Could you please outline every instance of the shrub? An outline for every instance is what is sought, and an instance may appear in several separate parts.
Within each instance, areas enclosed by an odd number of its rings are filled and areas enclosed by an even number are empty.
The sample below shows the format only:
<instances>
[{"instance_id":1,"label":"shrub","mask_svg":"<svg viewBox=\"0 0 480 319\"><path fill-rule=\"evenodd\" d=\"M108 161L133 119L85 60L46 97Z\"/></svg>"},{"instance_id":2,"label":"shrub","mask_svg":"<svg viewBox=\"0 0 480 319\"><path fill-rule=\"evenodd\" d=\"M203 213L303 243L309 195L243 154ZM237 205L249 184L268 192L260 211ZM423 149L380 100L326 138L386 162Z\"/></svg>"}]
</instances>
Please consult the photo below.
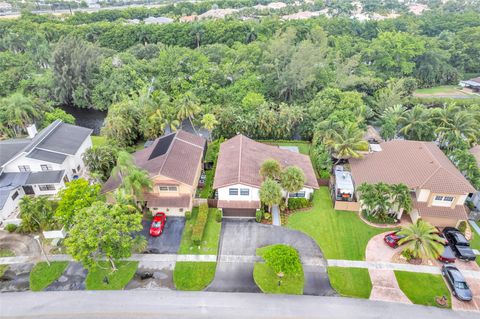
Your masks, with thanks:
<instances>
[{"instance_id":1,"label":"shrub","mask_svg":"<svg viewBox=\"0 0 480 319\"><path fill-rule=\"evenodd\" d=\"M264 214L263 210L257 210L256 213L256 222L261 222L262 218Z\"/></svg>"},{"instance_id":2,"label":"shrub","mask_svg":"<svg viewBox=\"0 0 480 319\"><path fill-rule=\"evenodd\" d=\"M321 170L319 173L319 177L322 179L329 179L330 177L330 175L329 171L325 170Z\"/></svg>"},{"instance_id":3,"label":"shrub","mask_svg":"<svg viewBox=\"0 0 480 319\"><path fill-rule=\"evenodd\" d=\"M264 217L266 220L270 220L271 216L271 214L269 213L264 213Z\"/></svg>"},{"instance_id":4,"label":"shrub","mask_svg":"<svg viewBox=\"0 0 480 319\"><path fill-rule=\"evenodd\" d=\"M409 250L408 249L404 249L401 254L403 257L407 259L407 261L410 261L413 257L414 259L414 257L413 253Z\"/></svg>"},{"instance_id":5,"label":"shrub","mask_svg":"<svg viewBox=\"0 0 480 319\"><path fill-rule=\"evenodd\" d=\"M12 233L16 231L17 229L17 225L13 224L7 224L5 227L6 230L10 233Z\"/></svg>"},{"instance_id":6,"label":"shrub","mask_svg":"<svg viewBox=\"0 0 480 319\"><path fill-rule=\"evenodd\" d=\"M467 228L467 224L466 221L462 220L459 224L458 226L458 230L463 234L465 234L466 228Z\"/></svg>"},{"instance_id":7,"label":"shrub","mask_svg":"<svg viewBox=\"0 0 480 319\"><path fill-rule=\"evenodd\" d=\"M223 217L223 213L221 209L218 209L216 212L216 220L218 223L222 222Z\"/></svg>"},{"instance_id":8,"label":"shrub","mask_svg":"<svg viewBox=\"0 0 480 319\"><path fill-rule=\"evenodd\" d=\"M282 272L286 274L296 274L302 272L302 267L299 255L296 249L292 247L285 245L281 244L272 245L258 249L257 253L265 260L266 264L272 268L276 274Z\"/></svg>"},{"instance_id":9,"label":"shrub","mask_svg":"<svg viewBox=\"0 0 480 319\"><path fill-rule=\"evenodd\" d=\"M290 210L296 210L309 207L313 204L307 199L305 198L289 198L288 201L288 206Z\"/></svg>"},{"instance_id":10,"label":"shrub","mask_svg":"<svg viewBox=\"0 0 480 319\"><path fill-rule=\"evenodd\" d=\"M185 215L186 220L190 220L192 216L192 212L191 211L187 211L186 210Z\"/></svg>"},{"instance_id":11,"label":"shrub","mask_svg":"<svg viewBox=\"0 0 480 319\"><path fill-rule=\"evenodd\" d=\"M192 230L192 235L191 237L194 244L198 245L200 244L203 237L204 232L206 224L208 217L208 204L201 204L199 207L197 218Z\"/></svg>"}]
</instances>

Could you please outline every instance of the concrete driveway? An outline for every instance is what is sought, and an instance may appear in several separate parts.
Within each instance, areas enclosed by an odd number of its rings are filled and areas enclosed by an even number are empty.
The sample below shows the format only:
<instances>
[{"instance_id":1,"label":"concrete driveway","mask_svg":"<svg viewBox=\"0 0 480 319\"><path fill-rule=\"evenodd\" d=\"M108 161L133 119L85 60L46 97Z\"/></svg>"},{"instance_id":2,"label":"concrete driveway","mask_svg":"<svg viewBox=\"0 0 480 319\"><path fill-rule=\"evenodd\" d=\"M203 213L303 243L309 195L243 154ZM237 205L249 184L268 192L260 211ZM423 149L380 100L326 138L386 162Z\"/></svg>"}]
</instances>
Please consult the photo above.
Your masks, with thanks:
<instances>
[{"instance_id":1,"label":"concrete driveway","mask_svg":"<svg viewBox=\"0 0 480 319\"><path fill-rule=\"evenodd\" d=\"M141 233L147 239L148 243L146 251L150 253L161 254L174 254L178 251L182 236L185 225L185 219L182 217L168 217L162 234L158 237L151 237L149 233L151 221L142 220L143 229Z\"/></svg>"},{"instance_id":2,"label":"concrete driveway","mask_svg":"<svg viewBox=\"0 0 480 319\"><path fill-rule=\"evenodd\" d=\"M256 255L257 248L274 244L287 244L297 249L301 257L305 275L304 294L315 295L334 295L335 291L331 288L326 269L326 262L320 249L314 240L305 234L297 231L281 227L259 224L254 221L230 220L223 222L220 243L218 264L214 280L206 290L210 291L233 292L259 292L259 288L255 284L253 278L253 265L259 259Z\"/></svg>"}]
</instances>

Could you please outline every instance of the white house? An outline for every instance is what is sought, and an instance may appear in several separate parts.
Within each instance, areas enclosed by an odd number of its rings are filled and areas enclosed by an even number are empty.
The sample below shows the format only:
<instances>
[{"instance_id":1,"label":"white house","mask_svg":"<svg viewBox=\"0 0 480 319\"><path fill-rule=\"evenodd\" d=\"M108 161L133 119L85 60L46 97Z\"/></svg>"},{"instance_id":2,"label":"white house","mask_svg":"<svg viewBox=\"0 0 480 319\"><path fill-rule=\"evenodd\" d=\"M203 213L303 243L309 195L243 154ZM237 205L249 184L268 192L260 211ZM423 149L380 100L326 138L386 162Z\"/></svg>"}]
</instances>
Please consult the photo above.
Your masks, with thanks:
<instances>
[{"instance_id":1,"label":"white house","mask_svg":"<svg viewBox=\"0 0 480 319\"><path fill-rule=\"evenodd\" d=\"M221 144L218 157L213 188L217 190L218 194L218 207L222 208L224 217L255 217L256 210L260 208L259 190L263 181L259 173L260 167L265 160L272 159L277 160L283 168L290 166L296 166L302 169L306 178L306 182L303 188L297 193L289 194L289 197L299 197L310 198L314 190L319 187L310 159L307 155L300 154L288 149L283 149L277 146L269 145L252 140L242 135L238 135Z\"/></svg>"},{"instance_id":2,"label":"white house","mask_svg":"<svg viewBox=\"0 0 480 319\"><path fill-rule=\"evenodd\" d=\"M83 153L92 146L91 137L91 129L64 123L59 119L37 133L34 125L28 127L29 138L0 141L0 221L14 217L20 199L25 195L54 195L69 181L82 175L85 168L82 158Z\"/></svg>"}]
</instances>

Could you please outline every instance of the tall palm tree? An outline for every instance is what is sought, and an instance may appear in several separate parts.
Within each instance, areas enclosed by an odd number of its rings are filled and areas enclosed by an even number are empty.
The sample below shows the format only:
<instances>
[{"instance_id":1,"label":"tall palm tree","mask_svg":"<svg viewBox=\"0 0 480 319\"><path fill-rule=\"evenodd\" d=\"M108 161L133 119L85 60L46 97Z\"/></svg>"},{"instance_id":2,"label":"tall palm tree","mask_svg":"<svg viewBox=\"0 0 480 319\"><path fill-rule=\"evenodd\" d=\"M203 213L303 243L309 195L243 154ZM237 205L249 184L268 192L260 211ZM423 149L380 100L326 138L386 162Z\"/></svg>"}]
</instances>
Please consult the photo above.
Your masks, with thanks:
<instances>
[{"instance_id":1,"label":"tall palm tree","mask_svg":"<svg viewBox=\"0 0 480 319\"><path fill-rule=\"evenodd\" d=\"M394 208L398 211L398 215L396 216L400 215L400 217L405 210L407 213L411 211L412 207L412 198L410 194L410 189L404 184L400 183L400 184L391 185L392 200Z\"/></svg>"},{"instance_id":2,"label":"tall palm tree","mask_svg":"<svg viewBox=\"0 0 480 319\"><path fill-rule=\"evenodd\" d=\"M430 119L430 115L428 110L422 105L417 105L407 112L406 112L405 116L400 123L402 127L400 131L406 138L414 140L431 140L433 136L434 126Z\"/></svg>"},{"instance_id":3,"label":"tall palm tree","mask_svg":"<svg viewBox=\"0 0 480 319\"><path fill-rule=\"evenodd\" d=\"M143 200L143 193L146 191L150 191L153 187L153 183L147 171L139 169L135 167L129 171L128 175L124 177L122 184L122 188L125 190L126 194L133 196L136 202Z\"/></svg>"},{"instance_id":4,"label":"tall palm tree","mask_svg":"<svg viewBox=\"0 0 480 319\"><path fill-rule=\"evenodd\" d=\"M267 205L268 207L268 211L270 212L272 206L280 203L282 199L282 194L280 185L275 181L271 179L267 178L262 184L259 191L259 195L261 202Z\"/></svg>"},{"instance_id":5,"label":"tall palm tree","mask_svg":"<svg viewBox=\"0 0 480 319\"><path fill-rule=\"evenodd\" d=\"M118 154L116 164L111 173L111 175L115 178L119 178L123 182L124 178L129 174L129 172L135 168L135 166L133 158L131 154L125 151L120 151Z\"/></svg>"},{"instance_id":6,"label":"tall palm tree","mask_svg":"<svg viewBox=\"0 0 480 319\"><path fill-rule=\"evenodd\" d=\"M338 159L337 164L341 159L356 158L360 158L362 155L358 152L361 150L368 150L368 142L364 140L364 132L354 123L348 123L340 132L335 131L331 132L331 136L325 140L325 145L330 149L333 156Z\"/></svg>"},{"instance_id":7,"label":"tall palm tree","mask_svg":"<svg viewBox=\"0 0 480 319\"><path fill-rule=\"evenodd\" d=\"M281 167L278 161L277 161L273 159L266 159L262 164L259 172L260 176L264 179L269 179L276 180L280 178L281 171Z\"/></svg>"},{"instance_id":8,"label":"tall palm tree","mask_svg":"<svg viewBox=\"0 0 480 319\"><path fill-rule=\"evenodd\" d=\"M210 142L212 139L212 134L214 127L220 123L216 120L216 119L214 114L207 113L209 114L204 114L202 119L201 122L202 123L204 128L209 131Z\"/></svg>"},{"instance_id":9,"label":"tall palm tree","mask_svg":"<svg viewBox=\"0 0 480 319\"><path fill-rule=\"evenodd\" d=\"M285 200L285 204L288 208L288 198L290 193L294 193L300 191L303 187L305 183L306 179L303 170L296 166L290 166L285 169L281 174L281 180L280 182L282 187L286 192Z\"/></svg>"},{"instance_id":10,"label":"tall palm tree","mask_svg":"<svg viewBox=\"0 0 480 319\"><path fill-rule=\"evenodd\" d=\"M415 258L430 259L435 259L442 253L444 248L443 243L446 241L438 235L438 230L432 225L422 220L418 220L417 223L404 227L399 231L399 235L406 236L399 241L400 245L406 244L404 250L408 250Z\"/></svg>"},{"instance_id":11,"label":"tall palm tree","mask_svg":"<svg viewBox=\"0 0 480 319\"><path fill-rule=\"evenodd\" d=\"M192 119L201 111L200 102L197 97L192 93L194 92L189 91L184 94L179 98L175 102L176 106L178 110L177 117L178 120L182 121L188 118L195 132L196 130Z\"/></svg>"},{"instance_id":12,"label":"tall palm tree","mask_svg":"<svg viewBox=\"0 0 480 319\"><path fill-rule=\"evenodd\" d=\"M39 118L40 112L31 99L20 93L15 93L0 100L0 111L2 122L2 126L9 128L9 131L16 137L20 136L27 125L33 123L35 119Z\"/></svg>"}]
</instances>

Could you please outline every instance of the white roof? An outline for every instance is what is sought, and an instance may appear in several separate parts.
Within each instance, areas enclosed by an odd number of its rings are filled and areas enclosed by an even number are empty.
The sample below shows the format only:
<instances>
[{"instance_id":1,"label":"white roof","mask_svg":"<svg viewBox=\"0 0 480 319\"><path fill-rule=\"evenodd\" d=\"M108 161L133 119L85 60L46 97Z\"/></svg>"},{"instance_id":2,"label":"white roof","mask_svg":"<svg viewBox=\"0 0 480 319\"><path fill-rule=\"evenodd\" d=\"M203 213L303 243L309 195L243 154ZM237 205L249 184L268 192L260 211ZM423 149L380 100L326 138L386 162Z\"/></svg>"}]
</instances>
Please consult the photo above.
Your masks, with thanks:
<instances>
[{"instance_id":1,"label":"white roof","mask_svg":"<svg viewBox=\"0 0 480 319\"><path fill-rule=\"evenodd\" d=\"M352 178L350 172L346 171L343 171L335 170L335 179L336 189L343 191L343 192L348 191L352 193L354 192L354 187Z\"/></svg>"}]
</instances>

